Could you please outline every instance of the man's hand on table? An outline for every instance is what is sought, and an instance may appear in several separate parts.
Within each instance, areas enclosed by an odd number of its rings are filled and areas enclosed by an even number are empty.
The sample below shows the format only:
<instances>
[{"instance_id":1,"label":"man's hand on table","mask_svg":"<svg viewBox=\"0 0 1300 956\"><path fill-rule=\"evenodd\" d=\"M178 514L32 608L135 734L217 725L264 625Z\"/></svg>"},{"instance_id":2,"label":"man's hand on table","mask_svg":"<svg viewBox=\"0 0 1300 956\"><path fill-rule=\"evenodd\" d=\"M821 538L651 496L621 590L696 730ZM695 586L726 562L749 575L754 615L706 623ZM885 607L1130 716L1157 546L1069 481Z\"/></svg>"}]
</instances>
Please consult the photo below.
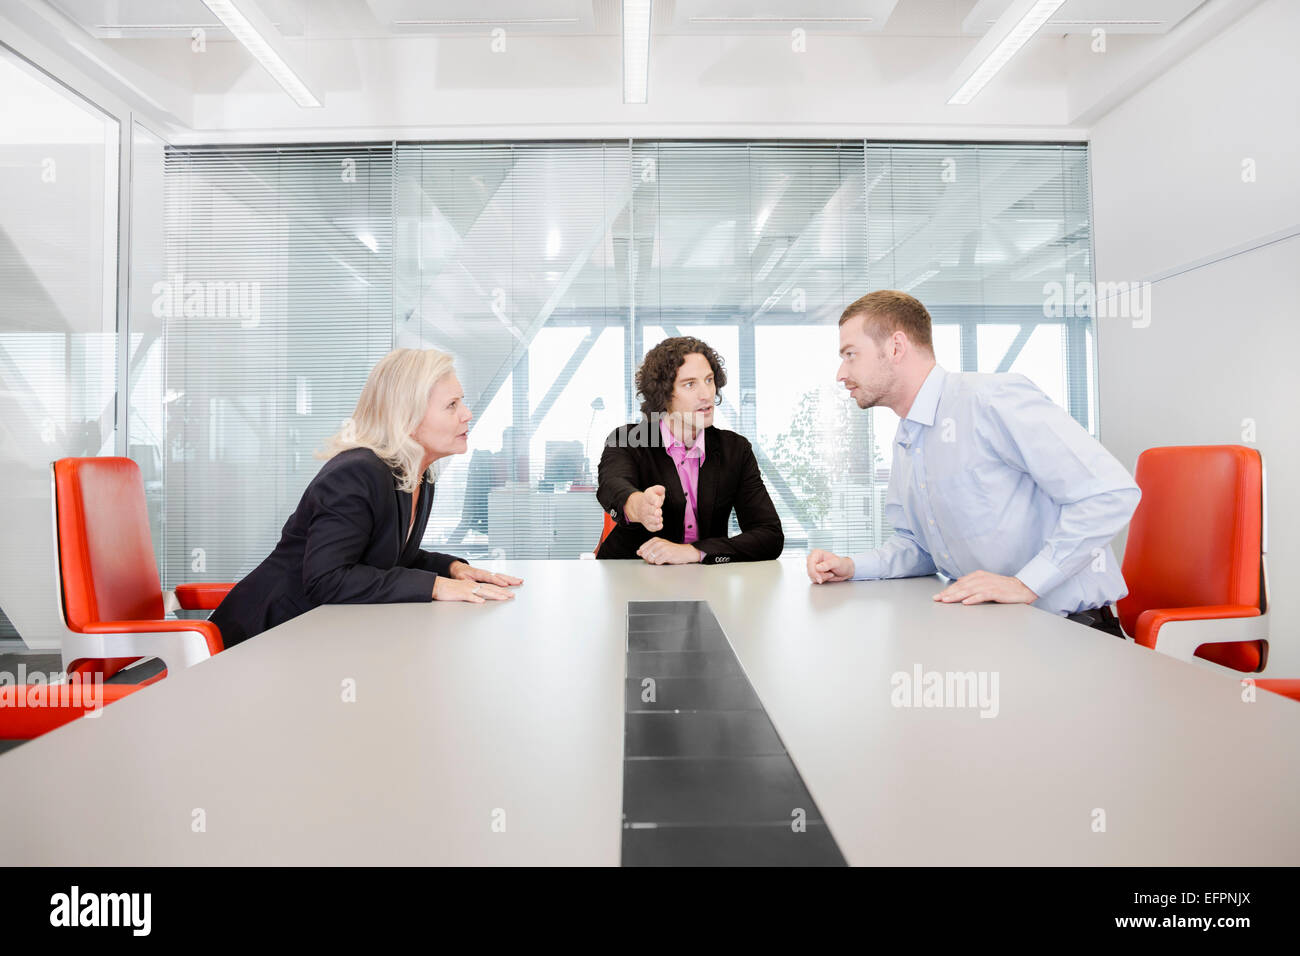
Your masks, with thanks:
<instances>
[{"instance_id":1,"label":"man's hand on table","mask_svg":"<svg viewBox=\"0 0 1300 956\"><path fill-rule=\"evenodd\" d=\"M981 570L959 577L940 592L933 596L933 600L945 603L960 603L968 605L989 602L1009 604L1032 604L1039 596L1017 578L999 575Z\"/></svg>"},{"instance_id":2,"label":"man's hand on table","mask_svg":"<svg viewBox=\"0 0 1300 956\"><path fill-rule=\"evenodd\" d=\"M638 548L637 553L646 563L658 565L669 564L684 564L697 563L702 560L703 554L690 544L680 544L657 537L651 537Z\"/></svg>"},{"instance_id":3,"label":"man's hand on table","mask_svg":"<svg viewBox=\"0 0 1300 956\"><path fill-rule=\"evenodd\" d=\"M806 568L810 579L814 584L835 583L849 580L855 572L855 565L852 558L837 555L822 549L814 549L809 554L806 561Z\"/></svg>"}]
</instances>

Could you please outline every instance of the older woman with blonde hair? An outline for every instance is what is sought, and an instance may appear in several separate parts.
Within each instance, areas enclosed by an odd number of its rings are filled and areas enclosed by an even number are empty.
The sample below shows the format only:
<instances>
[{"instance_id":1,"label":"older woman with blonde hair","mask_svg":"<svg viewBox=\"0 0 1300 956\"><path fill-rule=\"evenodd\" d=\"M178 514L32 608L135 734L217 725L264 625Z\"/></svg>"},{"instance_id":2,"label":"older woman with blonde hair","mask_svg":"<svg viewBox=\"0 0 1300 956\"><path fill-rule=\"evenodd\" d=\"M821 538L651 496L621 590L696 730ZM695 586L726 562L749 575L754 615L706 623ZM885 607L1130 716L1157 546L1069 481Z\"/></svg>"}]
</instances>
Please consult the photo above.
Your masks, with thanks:
<instances>
[{"instance_id":1,"label":"older woman with blonde hair","mask_svg":"<svg viewBox=\"0 0 1300 956\"><path fill-rule=\"evenodd\" d=\"M466 452L470 413L450 355L436 350L395 349L378 362L371 371L353 414L319 456L328 459L304 492L274 551L227 595L212 616L227 648L322 604L457 601L477 603L514 597L508 588L522 583L522 579L474 568L454 556L422 551L419 546L431 509L434 486L432 465L437 459Z\"/></svg>"}]
</instances>

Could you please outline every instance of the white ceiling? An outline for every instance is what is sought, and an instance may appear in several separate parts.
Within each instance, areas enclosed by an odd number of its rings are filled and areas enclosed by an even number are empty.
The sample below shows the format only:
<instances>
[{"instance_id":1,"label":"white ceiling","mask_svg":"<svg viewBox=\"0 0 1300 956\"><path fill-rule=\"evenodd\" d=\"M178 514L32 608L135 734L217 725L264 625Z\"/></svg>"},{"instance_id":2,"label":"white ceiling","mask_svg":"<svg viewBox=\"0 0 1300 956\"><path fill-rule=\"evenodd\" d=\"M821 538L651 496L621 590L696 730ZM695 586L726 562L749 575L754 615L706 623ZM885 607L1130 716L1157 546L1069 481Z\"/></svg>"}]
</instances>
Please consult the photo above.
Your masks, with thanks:
<instances>
[{"instance_id":1,"label":"white ceiling","mask_svg":"<svg viewBox=\"0 0 1300 956\"><path fill-rule=\"evenodd\" d=\"M367 37L415 34L451 36L499 27L525 34L602 35L618 33L622 0L257 0L284 37ZM815 33L884 33L888 35L929 36L981 35L1014 0L655 0L653 26L656 35L787 33L796 27ZM54 6L97 38L168 38L187 34L196 27L223 33L220 24L200 0L34 0ZM1113 33L1166 33L1205 0L1067 0L1045 29L1052 34L1087 33L1098 25Z\"/></svg>"},{"instance_id":2,"label":"white ceiling","mask_svg":"<svg viewBox=\"0 0 1300 956\"><path fill-rule=\"evenodd\" d=\"M50 73L70 63L176 141L445 137L800 136L829 138L862 135L937 136L1080 139L1101 114L1256 5L1260 0L1068 0L970 106L947 106L953 73L1014 0L653 0L649 103L624 105L621 93L621 0L236 0L256 7L275 25L291 63L324 104L322 109L300 110L198 0L2 0L0 16L33 38L26 54L40 64L42 49L54 52ZM497 27L509 38L509 56L488 46ZM206 55L195 55L190 33L203 29ZM1108 34L1103 56L1091 34L1098 26Z\"/></svg>"}]
</instances>

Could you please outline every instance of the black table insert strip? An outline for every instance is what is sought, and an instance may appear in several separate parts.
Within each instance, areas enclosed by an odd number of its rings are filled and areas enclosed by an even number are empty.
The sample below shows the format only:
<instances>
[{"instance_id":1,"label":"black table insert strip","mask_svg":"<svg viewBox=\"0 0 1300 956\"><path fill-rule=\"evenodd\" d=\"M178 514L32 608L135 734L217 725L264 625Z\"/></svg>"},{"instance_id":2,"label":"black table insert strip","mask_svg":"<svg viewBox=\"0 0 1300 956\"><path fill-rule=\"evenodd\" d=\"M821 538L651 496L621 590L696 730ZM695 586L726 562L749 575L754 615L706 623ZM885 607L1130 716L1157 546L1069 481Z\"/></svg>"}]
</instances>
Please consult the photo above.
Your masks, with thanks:
<instances>
[{"instance_id":1,"label":"black table insert strip","mask_svg":"<svg viewBox=\"0 0 1300 956\"><path fill-rule=\"evenodd\" d=\"M727 639L705 601L642 601L628 603L625 705L622 866L755 865L798 866L846 865L844 858Z\"/></svg>"}]
</instances>

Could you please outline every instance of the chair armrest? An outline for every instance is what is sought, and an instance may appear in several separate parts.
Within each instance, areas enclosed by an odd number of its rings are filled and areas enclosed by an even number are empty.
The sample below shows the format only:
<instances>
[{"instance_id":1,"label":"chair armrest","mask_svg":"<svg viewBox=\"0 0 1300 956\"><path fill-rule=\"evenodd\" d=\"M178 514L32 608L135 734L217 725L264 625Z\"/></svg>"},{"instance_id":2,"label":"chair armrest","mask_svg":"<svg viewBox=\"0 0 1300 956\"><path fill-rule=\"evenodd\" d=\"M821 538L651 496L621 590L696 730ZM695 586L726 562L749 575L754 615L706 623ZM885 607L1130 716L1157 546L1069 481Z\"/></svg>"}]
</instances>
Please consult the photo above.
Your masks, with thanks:
<instances>
[{"instance_id":1,"label":"chair armrest","mask_svg":"<svg viewBox=\"0 0 1300 956\"><path fill-rule=\"evenodd\" d=\"M218 627L207 621L169 620L138 620L130 621L96 622L84 626L80 631L68 633L63 645L63 663L66 670L76 660L148 657L160 658L169 670L174 667L178 670L203 661L224 648Z\"/></svg>"},{"instance_id":2,"label":"chair armrest","mask_svg":"<svg viewBox=\"0 0 1300 956\"><path fill-rule=\"evenodd\" d=\"M1255 679L1254 682L1256 686L1295 700L1300 701L1300 679Z\"/></svg>"},{"instance_id":3,"label":"chair armrest","mask_svg":"<svg viewBox=\"0 0 1300 956\"><path fill-rule=\"evenodd\" d=\"M1136 627L1135 642L1181 660L1194 661L1197 648L1206 644L1234 643L1268 639L1268 622L1258 607L1246 605L1215 605L1184 608L1150 609L1139 615Z\"/></svg>"},{"instance_id":4,"label":"chair armrest","mask_svg":"<svg viewBox=\"0 0 1300 956\"><path fill-rule=\"evenodd\" d=\"M9 693L13 695L12 706L6 706L5 693L0 691L0 740L21 740L32 739L83 716L92 718L100 716L105 705L142 689L148 685L112 684L86 679L78 684L73 682L38 685L10 685Z\"/></svg>"},{"instance_id":5,"label":"chair armrest","mask_svg":"<svg viewBox=\"0 0 1300 956\"><path fill-rule=\"evenodd\" d=\"M180 609L189 610L215 610L224 598L235 585L234 583L195 583L178 585L173 589Z\"/></svg>"}]
</instances>

